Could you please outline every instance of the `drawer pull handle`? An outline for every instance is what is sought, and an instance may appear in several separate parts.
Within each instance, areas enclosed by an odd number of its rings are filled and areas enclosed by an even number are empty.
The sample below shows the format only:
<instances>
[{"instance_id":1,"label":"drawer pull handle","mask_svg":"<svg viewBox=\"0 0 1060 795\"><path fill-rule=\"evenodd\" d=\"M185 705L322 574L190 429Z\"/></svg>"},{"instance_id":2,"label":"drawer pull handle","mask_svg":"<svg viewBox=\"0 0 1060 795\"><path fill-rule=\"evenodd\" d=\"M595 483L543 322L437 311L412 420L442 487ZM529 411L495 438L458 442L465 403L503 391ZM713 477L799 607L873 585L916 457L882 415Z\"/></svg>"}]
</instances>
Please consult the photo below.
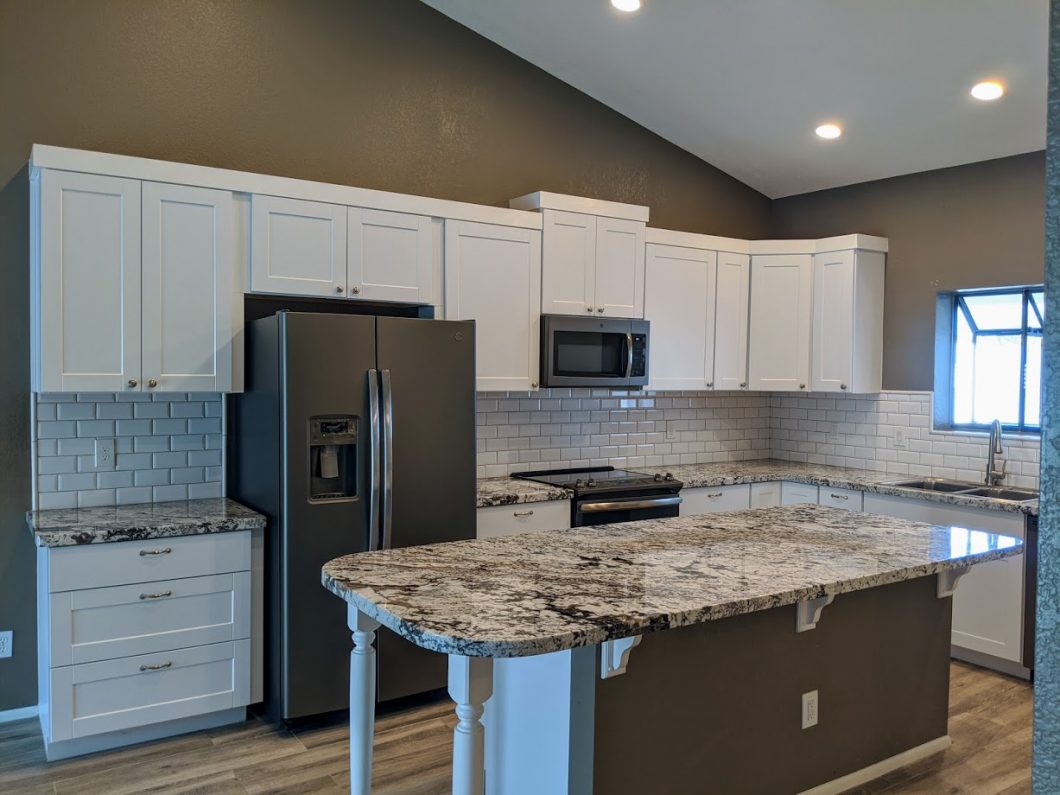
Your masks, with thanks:
<instances>
[{"instance_id":1,"label":"drawer pull handle","mask_svg":"<svg viewBox=\"0 0 1060 795\"><path fill-rule=\"evenodd\" d=\"M534 510L529 510L525 511L516 511L512 514L517 517L530 516L534 514Z\"/></svg>"},{"instance_id":2,"label":"drawer pull handle","mask_svg":"<svg viewBox=\"0 0 1060 795\"><path fill-rule=\"evenodd\" d=\"M845 501L849 499L849 495L844 495L832 493L829 495L834 499L844 500Z\"/></svg>"},{"instance_id":3,"label":"drawer pull handle","mask_svg":"<svg viewBox=\"0 0 1060 795\"><path fill-rule=\"evenodd\" d=\"M150 550L140 550L139 555L141 556L170 554L172 551L172 547L166 547L158 549Z\"/></svg>"},{"instance_id":4,"label":"drawer pull handle","mask_svg":"<svg viewBox=\"0 0 1060 795\"><path fill-rule=\"evenodd\" d=\"M170 590L154 593L142 593L138 596L140 600L149 600L165 598L172 596L173 592Z\"/></svg>"},{"instance_id":5,"label":"drawer pull handle","mask_svg":"<svg viewBox=\"0 0 1060 795\"><path fill-rule=\"evenodd\" d=\"M169 668L173 665L172 661L166 661L168 662L156 664L144 664L140 665L139 670L142 672L160 670Z\"/></svg>"},{"instance_id":6,"label":"drawer pull handle","mask_svg":"<svg viewBox=\"0 0 1060 795\"><path fill-rule=\"evenodd\" d=\"M708 493L706 496L711 499L715 499L719 498L723 496L723 492L719 492L715 493Z\"/></svg>"}]
</instances>

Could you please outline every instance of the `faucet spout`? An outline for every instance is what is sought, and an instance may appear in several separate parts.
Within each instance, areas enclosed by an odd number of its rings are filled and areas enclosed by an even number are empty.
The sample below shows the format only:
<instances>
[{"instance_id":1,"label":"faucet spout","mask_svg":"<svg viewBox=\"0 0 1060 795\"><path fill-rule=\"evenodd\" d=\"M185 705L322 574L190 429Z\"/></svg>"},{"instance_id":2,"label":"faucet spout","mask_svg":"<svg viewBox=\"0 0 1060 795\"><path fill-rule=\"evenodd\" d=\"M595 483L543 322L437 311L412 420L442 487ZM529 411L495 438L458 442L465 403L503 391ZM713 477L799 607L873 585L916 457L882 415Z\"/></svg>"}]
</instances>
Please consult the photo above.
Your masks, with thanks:
<instances>
[{"instance_id":1,"label":"faucet spout","mask_svg":"<svg viewBox=\"0 0 1060 795\"><path fill-rule=\"evenodd\" d=\"M1003 455L1001 420L995 419L992 424L990 432L985 478L985 484L989 486L999 485L1004 478L1004 460L999 470L996 464L996 456Z\"/></svg>"}]
</instances>

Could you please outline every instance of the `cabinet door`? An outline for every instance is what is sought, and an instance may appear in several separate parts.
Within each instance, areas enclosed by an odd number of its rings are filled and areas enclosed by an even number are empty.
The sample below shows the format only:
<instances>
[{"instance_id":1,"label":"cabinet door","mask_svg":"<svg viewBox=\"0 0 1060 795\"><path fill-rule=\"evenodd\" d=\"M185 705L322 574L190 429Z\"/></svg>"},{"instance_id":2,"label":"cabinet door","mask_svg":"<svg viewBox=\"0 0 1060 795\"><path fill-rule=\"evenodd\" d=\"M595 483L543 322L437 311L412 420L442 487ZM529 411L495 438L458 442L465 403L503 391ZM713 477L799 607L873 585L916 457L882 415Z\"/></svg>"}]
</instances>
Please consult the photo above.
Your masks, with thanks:
<instances>
[{"instance_id":1,"label":"cabinet door","mask_svg":"<svg viewBox=\"0 0 1060 795\"><path fill-rule=\"evenodd\" d=\"M597 221L595 267L595 313L610 317L644 318L645 223L635 221L599 217Z\"/></svg>"},{"instance_id":2,"label":"cabinet door","mask_svg":"<svg viewBox=\"0 0 1060 795\"><path fill-rule=\"evenodd\" d=\"M781 485L781 505L808 504L817 504L819 500L819 490L817 486L785 481Z\"/></svg>"},{"instance_id":3,"label":"cabinet door","mask_svg":"<svg viewBox=\"0 0 1060 795\"><path fill-rule=\"evenodd\" d=\"M39 273L35 274L39 320L39 376L36 386L43 391L139 391L140 374L141 255L140 244L140 181L121 178L44 170L41 176L39 232L40 252Z\"/></svg>"},{"instance_id":4,"label":"cabinet door","mask_svg":"<svg viewBox=\"0 0 1060 795\"><path fill-rule=\"evenodd\" d=\"M253 291L308 296L345 296L346 254L347 210L345 206L259 195L253 195L251 203L251 287Z\"/></svg>"},{"instance_id":5,"label":"cabinet door","mask_svg":"<svg viewBox=\"0 0 1060 795\"><path fill-rule=\"evenodd\" d=\"M539 367L541 284L541 235L540 231L461 221L447 221L445 231L445 314L447 319L476 320L476 386L479 391L529 390L537 386Z\"/></svg>"},{"instance_id":6,"label":"cabinet door","mask_svg":"<svg viewBox=\"0 0 1060 795\"><path fill-rule=\"evenodd\" d=\"M814 255L814 298L811 379L815 391L846 391L852 382L852 349L854 333L853 320L855 251L848 250Z\"/></svg>"},{"instance_id":7,"label":"cabinet door","mask_svg":"<svg viewBox=\"0 0 1060 795\"><path fill-rule=\"evenodd\" d=\"M724 486L683 489L681 493L683 501L679 515L686 516L742 510L750 508L750 486L745 484Z\"/></svg>"},{"instance_id":8,"label":"cabinet door","mask_svg":"<svg viewBox=\"0 0 1060 795\"><path fill-rule=\"evenodd\" d=\"M542 213L543 226L542 305L540 310L547 314L584 314L595 311L594 301L597 224L596 216L545 209Z\"/></svg>"},{"instance_id":9,"label":"cabinet door","mask_svg":"<svg viewBox=\"0 0 1060 795\"><path fill-rule=\"evenodd\" d=\"M486 507L477 509L476 513L477 529L477 539L570 528L570 500L559 501Z\"/></svg>"},{"instance_id":10,"label":"cabinet door","mask_svg":"<svg viewBox=\"0 0 1060 795\"><path fill-rule=\"evenodd\" d=\"M806 390L809 380L812 293L812 255L765 255L752 257L750 316L749 384L751 389L762 391Z\"/></svg>"},{"instance_id":11,"label":"cabinet door","mask_svg":"<svg viewBox=\"0 0 1060 795\"><path fill-rule=\"evenodd\" d=\"M745 254L719 252L717 256L717 286L714 316L715 329L714 337L713 375L711 379L715 389L724 390L746 389L748 385L748 323L750 276L750 257Z\"/></svg>"},{"instance_id":12,"label":"cabinet door","mask_svg":"<svg viewBox=\"0 0 1060 795\"><path fill-rule=\"evenodd\" d=\"M350 207L348 211L347 258L347 294L351 297L375 300L388 300L415 303L429 303L433 300L432 271L431 219L425 216Z\"/></svg>"},{"instance_id":13,"label":"cabinet door","mask_svg":"<svg viewBox=\"0 0 1060 795\"><path fill-rule=\"evenodd\" d=\"M647 247L644 303L645 317L651 324L651 349L650 388L658 390L699 390L710 388L714 364L714 331L713 314L717 255L713 251L650 243Z\"/></svg>"},{"instance_id":14,"label":"cabinet door","mask_svg":"<svg viewBox=\"0 0 1060 795\"><path fill-rule=\"evenodd\" d=\"M233 307L237 269L234 244L234 201L230 192L185 186L144 182L142 189L142 371L147 391L230 391L232 376Z\"/></svg>"}]
</instances>

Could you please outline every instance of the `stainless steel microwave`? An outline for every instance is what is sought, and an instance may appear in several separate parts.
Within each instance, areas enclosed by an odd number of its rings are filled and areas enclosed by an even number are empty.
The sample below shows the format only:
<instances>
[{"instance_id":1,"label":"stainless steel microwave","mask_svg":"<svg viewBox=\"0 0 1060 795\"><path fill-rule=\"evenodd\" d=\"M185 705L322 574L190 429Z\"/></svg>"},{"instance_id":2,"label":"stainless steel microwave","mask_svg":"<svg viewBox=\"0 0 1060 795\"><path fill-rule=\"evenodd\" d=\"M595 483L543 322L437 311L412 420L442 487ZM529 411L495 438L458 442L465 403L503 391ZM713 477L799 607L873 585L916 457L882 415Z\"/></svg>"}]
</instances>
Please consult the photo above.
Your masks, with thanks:
<instances>
[{"instance_id":1,"label":"stainless steel microwave","mask_svg":"<svg viewBox=\"0 0 1060 795\"><path fill-rule=\"evenodd\" d=\"M649 321L615 318L611 319L558 315L543 315L541 319L541 369L540 382L543 387L593 387L640 388L648 384L649 342Z\"/></svg>"}]
</instances>

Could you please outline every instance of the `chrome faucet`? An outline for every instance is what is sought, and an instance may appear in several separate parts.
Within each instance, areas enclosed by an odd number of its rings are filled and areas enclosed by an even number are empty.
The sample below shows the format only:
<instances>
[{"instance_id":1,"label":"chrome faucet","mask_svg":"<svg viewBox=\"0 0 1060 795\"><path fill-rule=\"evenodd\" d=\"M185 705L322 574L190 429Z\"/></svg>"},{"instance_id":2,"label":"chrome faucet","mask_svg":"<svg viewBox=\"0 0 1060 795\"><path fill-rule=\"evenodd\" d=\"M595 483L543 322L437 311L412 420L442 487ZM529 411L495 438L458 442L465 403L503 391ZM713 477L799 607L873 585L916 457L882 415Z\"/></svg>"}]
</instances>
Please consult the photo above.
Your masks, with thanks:
<instances>
[{"instance_id":1,"label":"chrome faucet","mask_svg":"<svg viewBox=\"0 0 1060 795\"><path fill-rule=\"evenodd\" d=\"M995 419L991 427L985 477L985 485L990 486L998 486L1005 477L1006 462L1002 458L1000 470L996 466L996 456L1003 455L1002 440L1002 431L999 419Z\"/></svg>"}]
</instances>

